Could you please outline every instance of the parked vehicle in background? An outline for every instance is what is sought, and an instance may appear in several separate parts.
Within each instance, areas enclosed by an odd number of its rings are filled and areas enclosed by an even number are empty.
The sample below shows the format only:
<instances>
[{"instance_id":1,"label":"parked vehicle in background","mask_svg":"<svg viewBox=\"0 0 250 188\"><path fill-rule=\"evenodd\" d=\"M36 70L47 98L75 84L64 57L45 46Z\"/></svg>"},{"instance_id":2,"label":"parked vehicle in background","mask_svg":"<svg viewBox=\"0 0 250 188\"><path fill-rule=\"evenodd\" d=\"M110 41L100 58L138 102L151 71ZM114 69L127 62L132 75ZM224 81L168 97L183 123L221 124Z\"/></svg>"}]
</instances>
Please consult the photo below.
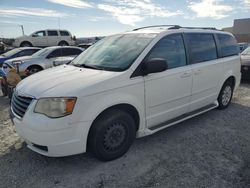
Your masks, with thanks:
<instances>
[{"instance_id":1,"label":"parked vehicle in background","mask_svg":"<svg viewBox=\"0 0 250 188\"><path fill-rule=\"evenodd\" d=\"M1 91L2 89L3 96L7 96L8 94L8 90L7 77L6 79L7 74L11 69L15 68L15 67L9 64L4 62L1 68L0 69L0 77L2 77L1 81L0 79L1 85Z\"/></svg>"},{"instance_id":2,"label":"parked vehicle in background","mask_svg":"<svg viewBox=\"0 0 250 188\"><path fill-rule=\"evenodd\" d=\"M59 46L56 46L52 47L48 47L41 50L37 52L31 56L26 56L18 58L16 58L6 61L8 63L13 64L11 65L19 64L19 72L21 76L26 76L54 66L56 65L56 66L60 64L65 64L69 62L81 53L83 52L83 49L82 49L78 47L65 46L63 47Z\"/></svg>"},{"instance_id":3,"label":"parked vehicle in background","mask_svg":"<svg viewBox=\"0 0 250 188\"><path fill-rule=\"evenodd\" d=\"M95 43L82 43L77 45L79 46L77 47L80 47L84 49L86 49L93 45Z\"/></svg>"},{"instance_id":4,"label":"parked vehicle in background","mask_svg":"<svg viewBox=\"0 0 250 188\"><path fill-rule=\"evenodd\" d=\"M69 31L65 30L57 30L49 29L47 30L43 30L37 31L33 33L29 36L22 36L15 39L12 45L16 47L39 46L39 47L58 46L70 46L75 45L75 37L73 37Z\"/></svg>"},{"instance_id":5,"label":"parked vehicle in background","mask_svg":"<svg viewBox=\"0 0 250 188\"><path fill-rule=\"evenodd\" d=\"M29 56L35 53L40 50L41 50L41 48L35 47L23 47L21 48L16 48L9 51L1 55L0 56L0 67L2 67L3 62L9 59L17 58L18 57Z\"/></svg>"},{"instance_id":6,"label":"parked vehicle in background","mask_svg":"<svg viewBox=\"0 0 250 188\"><path fill-rule=\"evenodd\" d=\"M250 47L248 47L248 48L244 50L241 54L241 65L242 79L246 79L249 80L250 78Z\"/></svg>"},{"instance_id":7,"label":"parked vehicle in background","mask_svg":"<svg viewBox=\"0 0 250 188\"><path fill-rule=\"evenodd\" d=\"M215 108L224 109L228 107L231 101L234 90L239 86L241 76L239 48L232 34L212 29L199 29L183 28L179 26L152 26L145 28L140 28L133 31L107 37L95 44L84 53L75 58L70 65L62 66L41 72L25 79L17 86L11 105L11 116L18 133L27 143L29 148L41 154L49 156L65 156L90 151L101 160L111 160L122 156L129 148L136 136L140 137L152 134L167 127L208 111Z\"/></svg>"},{"instance_id":8,"label":"parked vehicle in background","mask_svg":"<svg viewBox=\"0 0 250 188\"><path fill-rule=\"evenodd\" d=\"M240 52L242 52L247 48L250 46L250 44L248 43L237 43L239 44Z\"/></svg>"}]
</instances>

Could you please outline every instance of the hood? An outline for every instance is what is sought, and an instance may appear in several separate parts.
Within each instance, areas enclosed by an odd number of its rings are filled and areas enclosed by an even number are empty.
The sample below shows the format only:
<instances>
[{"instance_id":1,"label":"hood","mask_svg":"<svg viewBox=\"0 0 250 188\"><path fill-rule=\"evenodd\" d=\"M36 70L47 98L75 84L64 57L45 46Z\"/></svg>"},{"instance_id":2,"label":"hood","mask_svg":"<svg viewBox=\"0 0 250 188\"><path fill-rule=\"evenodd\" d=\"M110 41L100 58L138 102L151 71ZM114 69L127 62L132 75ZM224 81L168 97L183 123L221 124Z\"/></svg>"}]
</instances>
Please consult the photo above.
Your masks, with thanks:
<instances>
[{"instance_id":1,"label":"hood","mask_svg":"<svg viewBox=\"0 0 250 188\"><path fill-rule=\"evenodd\" d=\"M105 71L90 69L81 68L70 65L63 65L58 67L48 69L35 74L28 77L23 80L18 84L17 88L18 92L35 97L35 98L48 97L73 96L79 97L88 95L96 92L100 92L109 87L107 87L102 85L103 82L116 76L122 72L113 72ZM99 85L96 88L96 84Z\"/></svg>"},{"instance_id":2,"label":"hood","mask_svg":"<svg viewBox=\"0 0 250 188\"><path fill-rule=\"evenodd\" d=\"M12 63L14 61L27 61L36 59L40 59L39 58L35 58L31 56L22 56L24 57L19 57L10 59L5 62L9 63Z\"/></svg>"}]
</instances>

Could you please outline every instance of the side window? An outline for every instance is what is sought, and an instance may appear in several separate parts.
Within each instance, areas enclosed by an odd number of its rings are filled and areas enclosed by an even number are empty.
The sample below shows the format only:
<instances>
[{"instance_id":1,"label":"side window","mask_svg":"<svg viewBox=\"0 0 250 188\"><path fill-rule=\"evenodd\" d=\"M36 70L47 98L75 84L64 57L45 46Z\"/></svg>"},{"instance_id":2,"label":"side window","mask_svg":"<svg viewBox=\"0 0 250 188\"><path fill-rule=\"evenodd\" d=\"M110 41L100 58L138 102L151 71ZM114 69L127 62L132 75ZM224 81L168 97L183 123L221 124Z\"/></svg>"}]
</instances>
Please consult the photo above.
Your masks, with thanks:
<instances>
[{"instance_id":1,"label":"side window","mask_svg":"<svg viewBox=\"0 0 250 188\"><path fill-rule=\"evenodd\" d=\"M167 36L160 40L153 48L150 53L148 57L149 60L155 58L162 58L166 60L168 65L168 69L184 66L186 65L186 58L185 49L183 41L181 34L175 34L177 35L173 35Z\"/></svg>"},{"instance_id":2,"label":"side window","mask_svg":"<svg viewBox=\"0 0 250 188\"><path fill-rule=\"evenodd\" d=\"M47 31L48 35L49 36L58 36L58 32L55 30L49 30Z\"/></svg>"},{"instance_id":3,"label":"side window","mask_svg":"<svg viewBox=\"0 0 250 188\"><path fill-rule=\"evenodd\" d=\"M34 50L24 50L20 52L16 55L16 57L27 56L32 55L34 52Z\"/></svg>"},{"instance_id":4,"label":"side window","mask_svg":"<svg viewBox=\"0 0 250 188\"><path fill-rule=\"evenodd\" d=\"M71 48L64 48L62 51L62 55L65 56L71 56L78 55L83 52L79 49Z\"/></svg>"},{"instance_id":5,"label":"side window","mask_svg":"<svg viewBox=\"0 0 250 188\"><path fill-rule=\"evenodd\" d=\"M38 37L42 37L46 36L45 31L39 31L35 33L31 36Z\"/></svg>"},{"instance_id":6,"label":"side window","mask_svg":"<svg viewBox=\"0 0 250 188\"><path fill-rule=\"evenodd\" d=\"M60 35L63 36L70 36L70 34L66 31L60 31Z\"/></svg>"},{"instance_id":7,"label":"side window","mask_svg":"<svg viewBox=\"0 0 250 188\"><path fill-rule=\"evenodd\" d=\"M224 57L235 55L239 54L239 47L236 42L235 38L230 35L226 34L217 34L218 38L221 48L221 56Z\"/></svg>"},{"instance_id":8,"label":"side window","mask_svg":"<svg viewBox=\"0 0 250 188\"><path fill-rule=\"evenodd\" d=\"M61 57L62 55L62 49L57 49L52 52L46 57L51 58Z\"/></svg>"},{"instance_id":9,"label":"side window","mask_svg":"<svg viewBox=\"0 0 250 188\"><path fill-rule=\"evenodd\" d=\"M213 35L214 34L195 33L187 33L189 34L185 34L187 41L191 59L191 62L192 64L199 63L212 60L217 59L217 51L215 41Z\"/></svg>"}]
</instances>

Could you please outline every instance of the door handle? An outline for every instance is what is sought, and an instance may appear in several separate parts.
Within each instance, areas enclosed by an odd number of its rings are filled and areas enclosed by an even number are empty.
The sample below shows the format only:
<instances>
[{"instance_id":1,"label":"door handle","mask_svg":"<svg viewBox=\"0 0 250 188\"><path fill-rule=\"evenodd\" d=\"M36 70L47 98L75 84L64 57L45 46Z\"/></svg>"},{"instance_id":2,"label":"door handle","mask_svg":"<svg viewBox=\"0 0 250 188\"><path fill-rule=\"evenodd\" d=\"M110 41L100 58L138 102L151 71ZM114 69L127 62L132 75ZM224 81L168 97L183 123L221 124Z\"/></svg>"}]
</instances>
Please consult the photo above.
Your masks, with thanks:
<instances>
[{"instance_id":1,"label":"door handle","mask_svg":"<svg viewBox=\"0 0 250 188\"><path fill-rule=\"evenodd\" d=\"M199 75L202 71L199 69L197 70L195 70L194 73L195 75Z\"/></svg>"},{"instance_id":2,"label":"door handle","mask_svg":"<svg viewBox=\"0 0 250 188\"><path fill-rule=\"evenodd\" d=\"M191 73L190 72L186 72L184 73L179 77L184 78L192 76L191 75Z\"/></svg>"}]
</instances>

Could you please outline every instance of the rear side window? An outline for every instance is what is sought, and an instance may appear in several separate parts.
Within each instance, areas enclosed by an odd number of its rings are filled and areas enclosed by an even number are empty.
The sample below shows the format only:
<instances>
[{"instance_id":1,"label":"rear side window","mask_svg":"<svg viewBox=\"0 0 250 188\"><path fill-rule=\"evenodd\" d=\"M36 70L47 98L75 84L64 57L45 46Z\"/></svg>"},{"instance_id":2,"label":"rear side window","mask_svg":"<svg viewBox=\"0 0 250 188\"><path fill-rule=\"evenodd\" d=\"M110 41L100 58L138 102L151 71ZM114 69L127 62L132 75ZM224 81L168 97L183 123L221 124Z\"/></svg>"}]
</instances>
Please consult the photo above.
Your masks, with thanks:
<instances>
[{"instance_id":1,"label":"rear side window","mask_svg":"<svg viewBox=\"0 0 250 188\"><path fill-rule=\"evenodd\" d=\"M189 34L185 34L188 45L189 50L192 64L199 63L212 60L217 59L217 51L215 41L213 35L214 34L198 33L187 33Z\"/></svg>"},{"instance_id":2,"label":"rear side window","mask_svg":"<svg viewBox=\"0 0 250 188\"><path fill-rule=\"evenodd\" d=\"M48 55L48 58L52 58L61 57L62 55L62 49L60 48L61 49L57 49L52 52Z\"/></svg>"},{"instance_id":3,"label":"rear side window","mask_svg":"<svg viewBox=\"0 0 250 188\"><path fill-rule=\"evenodd\" d=\"M78 55L83 52L81 51L83 50L73 48L63 48L62 51L62 56L69 56Z\"/></svg>"},{"instance_id":4,"label":"rear side window","mask_svg":"<svg viewBox=\"0 0 250 188\"><path fill-rule=\"evenodd\" d=\"M46 31L48 32L48 36L58 36L58 32L55 30L49 30L51 31Z\"/></svg>"},{"instance_id":5,"label":"rear side window","mask_svg":"<svg viewBox=\"0 0 250 188\"><path fill-rule=\"evenodd\" d=\"M234 37L230 35L226 34L217 34L219 43L220 43L221 49L221 56L224 57L231 56L239 54L239 46L238 46Z\"/></svg>"},{"instance_id":6,"label":"rear side window","mask_svg":"<svg viewBox=\"0 0 250 188\"><path fill-rule=\"evenodd\" d=\"M66 31L60 31L60 35L63 36L70 36L70 34Z\"/></svg>"},{"instance_id":7,"label":"rear side window","mask_svg":"<svg viewBox=\"0 0 250 188\"><path fill-rule=\"evenodd\" d=\"M167 36L160 40L151 51L148 57L149 60L155 58L161 58L166 60L168 65L168 69L176 68L178 67L185 66L186 64L186 58L185 49L183 41L182 36L181 34L175 34L177 35L173 35Z\"/></svg>"}]
</instances>

